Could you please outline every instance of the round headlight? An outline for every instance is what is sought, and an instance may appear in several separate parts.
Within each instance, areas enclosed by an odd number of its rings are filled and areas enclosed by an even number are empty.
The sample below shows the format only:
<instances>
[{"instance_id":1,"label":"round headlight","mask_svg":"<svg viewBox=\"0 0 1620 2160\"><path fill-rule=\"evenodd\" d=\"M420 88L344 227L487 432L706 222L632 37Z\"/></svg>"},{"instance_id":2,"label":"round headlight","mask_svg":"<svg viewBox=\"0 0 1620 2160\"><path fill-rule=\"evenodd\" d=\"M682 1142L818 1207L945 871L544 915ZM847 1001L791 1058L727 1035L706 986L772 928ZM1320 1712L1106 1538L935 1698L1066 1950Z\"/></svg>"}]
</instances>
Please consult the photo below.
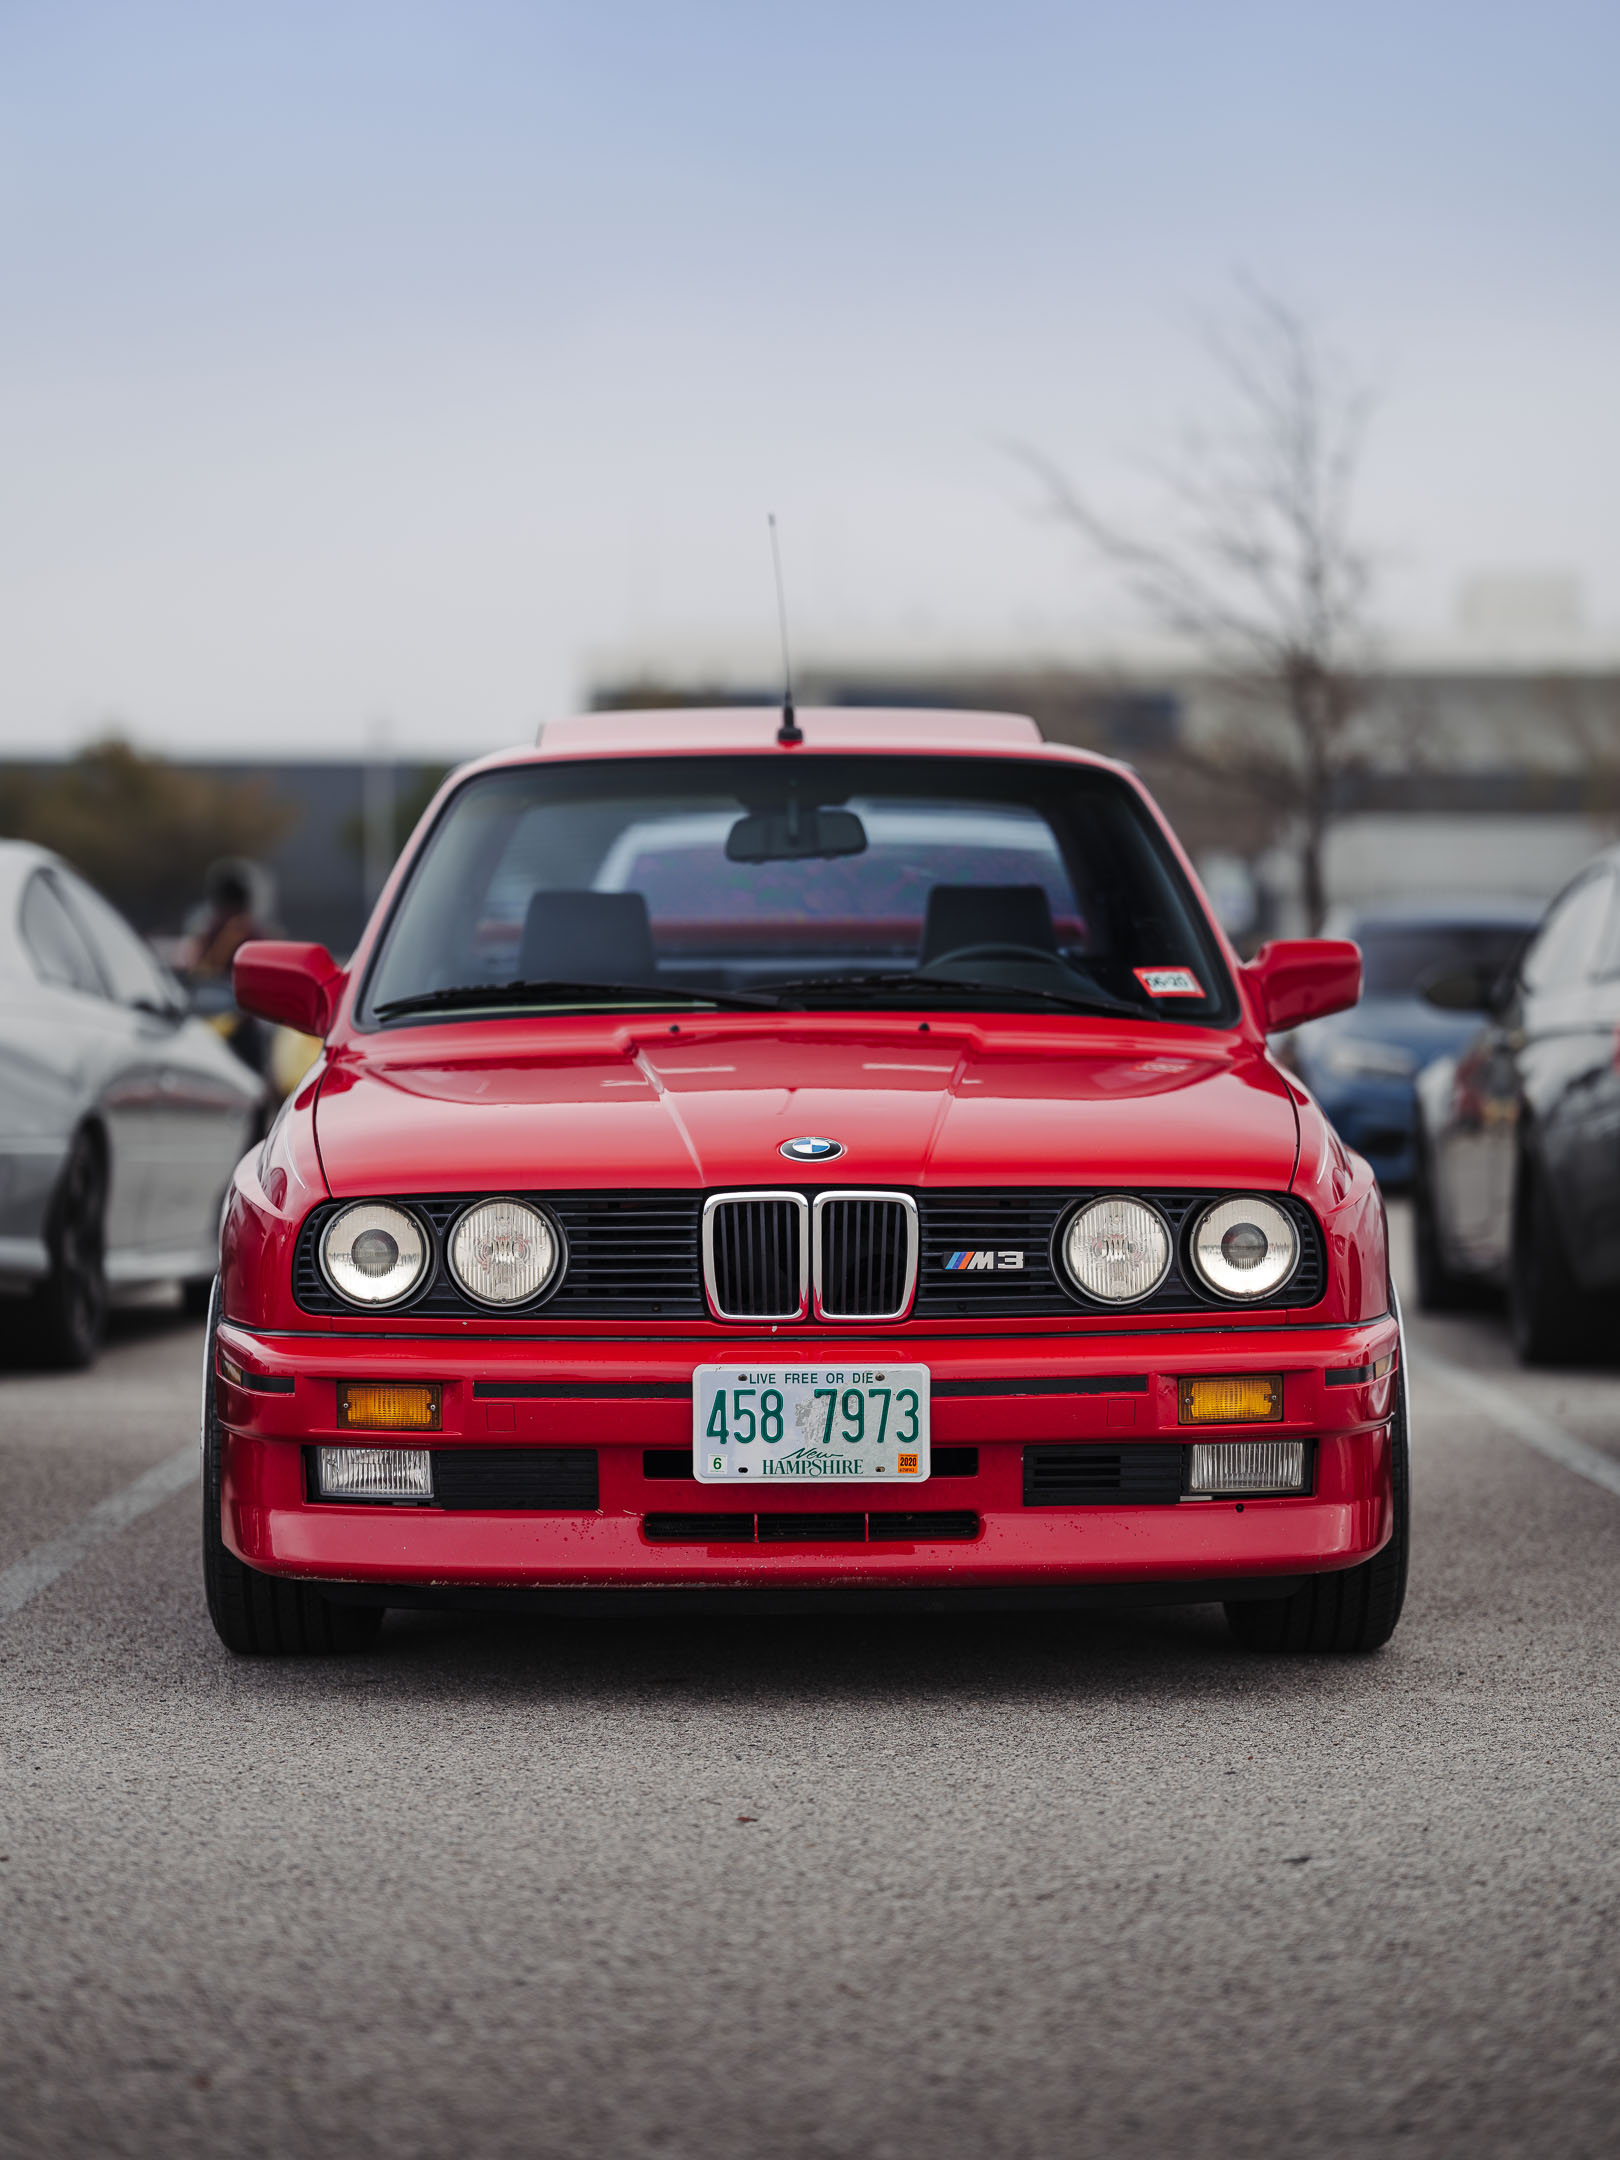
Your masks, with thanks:
<instances>
[{"instance_id":1,"label":"round headlight","mask_svg":"<svg viewBox=\"0 0 1620 2160\"><path fill-rule=\"evenodd\" d=\"M1222 1200L1205 1210L1195 1225L1191 1247L1194 1268L1205 1285L1223 1298L1254 1300L1275 1293L1291 1276L1299 1258L1300 1238L1291 1216L1272 1202L1258 1197Z\"/></svg>"},{"instance_id":2,"label":"round headlight","mask_svg":"<svg viewBox=\"0 0 1620 2160\"><path fill-rule=\"evenodd\" d=\"M411 1213L386 1203L363 1202L343 1210L327 1225L319 1245L322 1268L333 1289L349 1302L374 1308L398 1303L420 1284L428 1266L428 1245L421 1227Z\"/></svg>"},{"instance_id":3,"label":"round headlight","mask_svg":"<svg viewBox=\"0 0 1620 2160\"><path fill-rule=\"evenodd\" d=\"M497 1198L470 1207L457 1221L449 1242L450 1269L467 1294L482 1303L504 1306L525 1304L539 1295L553 1282L562 1261L562 1240L556 1226L537 1209L515 1199Z\"/></svg>"},{"instance_id":4,"label":"round headlight","mask_svg":"<svg viewBox=\"0 0 1620 2160\"><path fill-rule=\"evenodd\" d=\"M1133 1303L1151 1294L1163 1281L1171 1262L1171 1239L1164 1220L1155 1209L1139 1200L1118 1196L1096 1200L1078 1210L1070 1220L1062 1239L1062 1259L1073 1282L1087 1295L1113 1304Z\"/></svg>"}]
</instances>

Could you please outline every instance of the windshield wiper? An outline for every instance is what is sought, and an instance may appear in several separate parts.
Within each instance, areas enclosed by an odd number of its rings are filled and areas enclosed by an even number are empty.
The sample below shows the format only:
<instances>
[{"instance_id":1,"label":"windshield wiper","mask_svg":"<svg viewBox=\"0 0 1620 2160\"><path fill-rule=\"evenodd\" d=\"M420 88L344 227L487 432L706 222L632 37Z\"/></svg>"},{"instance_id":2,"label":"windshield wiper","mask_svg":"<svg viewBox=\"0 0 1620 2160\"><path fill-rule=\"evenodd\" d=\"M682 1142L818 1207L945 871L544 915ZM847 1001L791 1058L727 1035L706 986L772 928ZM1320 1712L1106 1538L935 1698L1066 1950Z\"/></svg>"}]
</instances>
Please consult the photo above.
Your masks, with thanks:
<instances>
[{"instance_id":1,"label":"windshield wiper","mask_svg":"<svg viewBox=\"0 0 1620 2160\"><path fill-rule=\"evenodd\" d=\"M1006 1000L1032 999L1071 1011L1142 1019L1159 1017L1156 1012L1116 998L1100 990L1090 995L1070 994L1024 985L1005 985L967 978L933 977L913 971L888 971L796 979L776 985L778 992L790 992L801 998L811 994L836 996L847 990L899 990L945 998L958 993Z\"/></svg>"},{"instance_id":2,"label":"windshield wiper","mask_svg":"<svg viewBox=\"0 0 1620 2160\"><path fill-rule=\"evenodd\" d=\"M607 1002L648 1008L672 1005L747 1010L775 1010L779 1002L775 996L689 990L673 986L602 983L549 979L512 981L502 984L453 986L388 1000L374 1007L375 1017L383 1021L407 1014L530 1005Z\"/></svg>"}]
</instances>

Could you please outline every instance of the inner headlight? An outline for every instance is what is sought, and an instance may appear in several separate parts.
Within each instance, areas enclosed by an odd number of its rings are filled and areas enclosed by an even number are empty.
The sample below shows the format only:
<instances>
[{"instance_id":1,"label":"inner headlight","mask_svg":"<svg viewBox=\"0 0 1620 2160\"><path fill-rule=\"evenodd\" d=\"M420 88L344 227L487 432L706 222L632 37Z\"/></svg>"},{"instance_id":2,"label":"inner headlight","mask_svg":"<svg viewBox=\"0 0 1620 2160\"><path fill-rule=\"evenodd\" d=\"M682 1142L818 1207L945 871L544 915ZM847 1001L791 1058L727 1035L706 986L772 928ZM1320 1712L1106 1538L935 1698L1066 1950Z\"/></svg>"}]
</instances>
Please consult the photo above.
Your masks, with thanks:
<instances>
[{"instance_id":1,"label":"inner headlight","mask_svg":"<svg viewBox=\"0 0 1620 2160\"><path fill-rule=\"evenodd\" d=\"M1203 1283L1223 1298L1253 1300L1275 1293L1291 1277L1300 1256L1299 1231L1286 1211L1268 1200L1253 1197L1222 1200L1207 1208L1197 1221L1191 1243L1192 1264Z\"/></svg>"},{"instance_id":2,"label":"inner headlight","mask_svg":"<svg viewBox=\"0 0 1620 2160\"><path fill-rule=\"evenodd\" d=\"M555 1280L564 1253L560 1232L546 1215L521 1201L503 1197L479 1203L466 1211L456 1223L449 1242L449 1265L459 1285L478 1302L502 1306L523 1304L540 1295Z\"/></svg>"},{"instance_id":3,"label":"inner headlight","mask_svg":"<svg viewBox=\"0 0 1620 2160\"><path fill-rule=\"evenodd\" d=\"M319 1243L322 1268L331 1285L346 1301L376 1308L397 1303L419 1285L428 1264L428 1245L421 1226L411 1214L387 1203L363 1202L342 1210L327 1226Z\"/></svg>"},{"instance_id":4,"label":"inner headlight","mask_svg":"<svg viewBox=\"0 0 1620 2160\"><path fill-rule=\"evenodd\" d=\"M1062 1259L1073 1282L1088 1295L1113 1304L1133 1303L1151 1294L1165 1278L1171 1262L1171 1240L1165 1222L1156 1210L1138 1199L1114 1196L1094 1201L1076 1211L1063 1234Z\"/></svg>"}]
</instances>

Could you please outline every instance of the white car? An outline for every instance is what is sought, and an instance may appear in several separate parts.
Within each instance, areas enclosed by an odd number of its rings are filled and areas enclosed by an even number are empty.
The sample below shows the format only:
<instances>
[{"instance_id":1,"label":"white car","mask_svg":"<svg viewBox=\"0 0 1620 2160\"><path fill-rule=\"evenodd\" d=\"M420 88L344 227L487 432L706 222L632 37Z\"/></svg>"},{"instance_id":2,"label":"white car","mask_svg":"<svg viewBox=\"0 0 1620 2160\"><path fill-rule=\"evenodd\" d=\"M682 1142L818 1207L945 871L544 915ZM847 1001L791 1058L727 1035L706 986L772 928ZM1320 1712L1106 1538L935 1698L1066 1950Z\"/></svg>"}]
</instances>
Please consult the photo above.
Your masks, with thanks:
<instances>
[{"instance_id":1,"label":"white car","mask_svg":"<svg viewBox=\"0 0 1620 2160\"><path fill-rule=\"evenodd\" d=\"M183 991L124 919L61 860L26 842L0 841L0 1297L29 1302L20 1338L30 1359L77 1367L91 1361L100 1342L111 1291L177 1279L194 1305L205 1293L216 1269L219 1210L233 1168L257 1131L266 1090L211 1026L189 1014Z\"/></svg>"}]
</instances>

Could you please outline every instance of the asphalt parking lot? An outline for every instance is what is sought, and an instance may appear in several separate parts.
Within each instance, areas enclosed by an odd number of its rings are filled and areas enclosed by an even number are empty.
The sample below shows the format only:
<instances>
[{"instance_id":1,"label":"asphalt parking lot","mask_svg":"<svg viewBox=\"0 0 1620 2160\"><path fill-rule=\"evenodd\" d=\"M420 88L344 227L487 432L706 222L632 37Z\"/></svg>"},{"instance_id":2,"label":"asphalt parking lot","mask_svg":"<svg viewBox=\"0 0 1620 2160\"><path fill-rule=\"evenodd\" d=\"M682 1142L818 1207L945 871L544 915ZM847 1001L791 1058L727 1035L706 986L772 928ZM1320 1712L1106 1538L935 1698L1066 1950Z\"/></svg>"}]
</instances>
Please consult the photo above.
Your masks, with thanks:
<instances>
[{"instance_id":1,"label":"asphalt parking lot","mask_svg":"<svg viewBox=\"0 0 1620 2160\"><path fill-rule=\"evenodd\" d=\"M323 1664L234 1662L215 1642L200 1600L194 1484L163 1467L194 1442L200 1329L157 1310L128 1317L92 1375L0 1377L0 2150L12 2154L867 2156L1613 2153L1620 2119L1620 1368L1531 1377L1517 1369L1490 1314L1413 1323L1417 1551L1407 1615L1391 1649L1366 1661L1264 1660L1235 1650L1216 1611L930 1620L517 1622L485 1617L393 1616L375 1654Z\"/></svg>"}]
</instances>

